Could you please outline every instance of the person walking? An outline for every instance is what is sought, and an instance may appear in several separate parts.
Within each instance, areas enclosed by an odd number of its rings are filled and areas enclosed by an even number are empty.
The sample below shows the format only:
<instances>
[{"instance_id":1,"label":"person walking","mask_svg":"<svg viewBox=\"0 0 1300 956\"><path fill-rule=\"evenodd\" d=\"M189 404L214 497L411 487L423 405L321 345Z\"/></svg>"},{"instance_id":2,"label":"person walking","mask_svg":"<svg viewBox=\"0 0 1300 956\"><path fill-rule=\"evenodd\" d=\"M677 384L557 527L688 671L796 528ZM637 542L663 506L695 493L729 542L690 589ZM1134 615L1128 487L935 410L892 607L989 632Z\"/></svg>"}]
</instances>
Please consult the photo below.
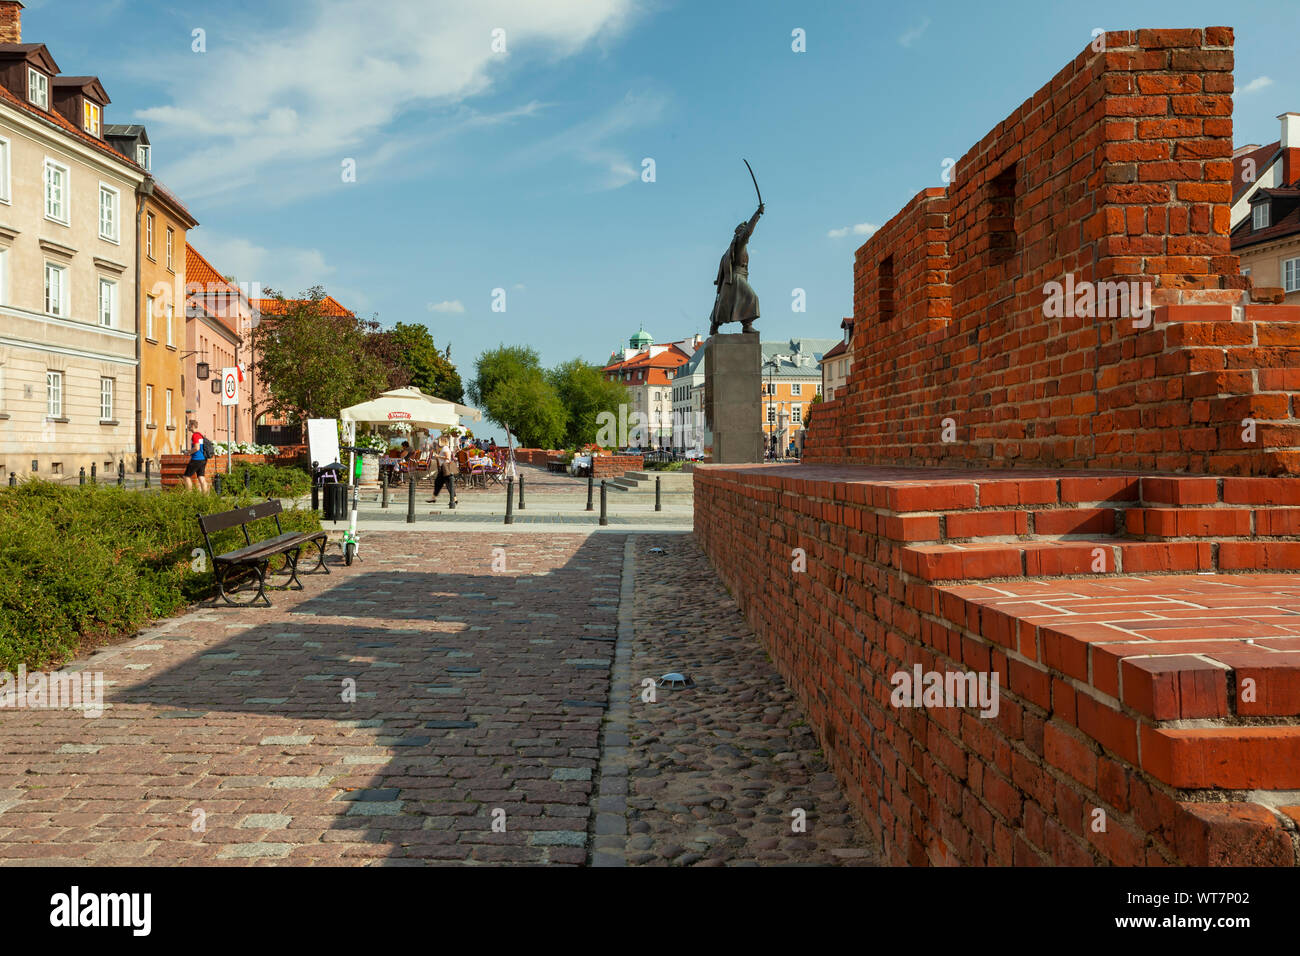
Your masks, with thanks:
<instances>
[{"instance_id":1,"label":"person walking","mask_svg":"<svg viewBox=\"0 0 1300 956\"><path fill-rule=\"evenodd\" d=\"M433 497L427 500L432 503L437 501L443 487L455 480L455 474L453 470L453 460L449 441L444 437L439 440L438 447L435 457L437 468Z\"/></svg>"},{"instance_id":2,"label":"person walking","mask_svg":"<svg viewBox=\"0 0 1300 956\"><path fill-rule=\"evenodd\" d=\"M206 474L206 470L208 459L207 448L204 436L198 430L198 421L191 419L188 424L191 435L191 455L190 460L183 475L183 480L188 491L193 489L196 482L200 491L207 493L209 489Z\"/></svg>"}]
</instances>

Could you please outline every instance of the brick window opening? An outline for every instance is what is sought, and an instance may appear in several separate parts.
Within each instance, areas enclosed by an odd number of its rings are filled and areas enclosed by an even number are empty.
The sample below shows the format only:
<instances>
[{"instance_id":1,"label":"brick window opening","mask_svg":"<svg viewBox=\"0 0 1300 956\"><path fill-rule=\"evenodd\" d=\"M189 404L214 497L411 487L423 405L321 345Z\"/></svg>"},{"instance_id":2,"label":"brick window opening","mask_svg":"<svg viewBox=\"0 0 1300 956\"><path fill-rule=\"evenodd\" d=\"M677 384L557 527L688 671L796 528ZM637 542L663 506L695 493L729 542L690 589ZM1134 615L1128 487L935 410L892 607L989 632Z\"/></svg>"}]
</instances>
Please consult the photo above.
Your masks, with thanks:
<instances>
[{"instance_id":1,"label":"brick window opening","mask_svg":"<svg viewBox=\"0 0 1300 956\"><path fill-rule=\"evenodd\" d=\"M878 305L879 321L886 322L891 320L894 314L895 303L894 268L893 255L882 259L878 268Z\"/></svg>"},{"instance_id":2,"label":"brick window opening","mask_svg":"<svg viewBox=\"0 0 1300 956\"><path fill-rule=\"evenodd\" d=\"M995 264L1006 262L1012 258L1016 252L1015 213L1016 189L1017 184L1016 165L1012 164L990 181L989 216L990 261Z\"/></svg>"}]
</instances>

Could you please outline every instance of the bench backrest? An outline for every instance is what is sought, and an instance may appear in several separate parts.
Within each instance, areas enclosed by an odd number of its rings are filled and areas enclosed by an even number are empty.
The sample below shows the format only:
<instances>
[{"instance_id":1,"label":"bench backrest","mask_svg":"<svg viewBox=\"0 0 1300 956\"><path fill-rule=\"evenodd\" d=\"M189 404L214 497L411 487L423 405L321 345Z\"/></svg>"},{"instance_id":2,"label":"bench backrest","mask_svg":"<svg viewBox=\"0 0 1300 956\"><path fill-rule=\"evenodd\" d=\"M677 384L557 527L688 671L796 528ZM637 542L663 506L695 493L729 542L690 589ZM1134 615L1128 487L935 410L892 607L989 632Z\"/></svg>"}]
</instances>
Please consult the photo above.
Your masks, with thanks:
<instances>
[{"instance_id":1,"label":"bench backrest","mask_svg":"<svg viewBox=\"0 0 1300 956\"><path fill-rule=\"evenodd\" d=\"M249 506L204 516L199 516L200 525L205 535L212 534L234 527L246 524L258 519L279 515L282 511L281 501L272 499Z\"/></svg>"}]
</instances>

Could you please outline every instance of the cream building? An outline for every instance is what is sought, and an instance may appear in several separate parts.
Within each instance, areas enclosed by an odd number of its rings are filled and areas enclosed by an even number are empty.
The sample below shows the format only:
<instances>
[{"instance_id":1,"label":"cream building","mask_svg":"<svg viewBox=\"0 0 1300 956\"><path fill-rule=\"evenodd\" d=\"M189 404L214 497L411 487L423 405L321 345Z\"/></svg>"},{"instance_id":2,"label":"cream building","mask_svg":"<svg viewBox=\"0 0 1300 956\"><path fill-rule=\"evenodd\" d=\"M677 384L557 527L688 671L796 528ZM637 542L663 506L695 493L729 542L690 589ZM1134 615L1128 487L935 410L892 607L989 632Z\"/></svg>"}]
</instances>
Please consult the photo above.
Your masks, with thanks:
<instances>
[{"instance_id":1,"label":"cream building","mask_svg":"<svg viewBox=\"0 0 1300 956\"><path fill-rule=\"evenodd\" d=\"M19 3L0 1L0 73L0 469L23 476L71 475L95 463L101 472L134 463L137 359L135 195L145 173L102 140L103 114L109 99L94 77L63 77L44 45L20 43Z\"/></svg>"}]
</instances>

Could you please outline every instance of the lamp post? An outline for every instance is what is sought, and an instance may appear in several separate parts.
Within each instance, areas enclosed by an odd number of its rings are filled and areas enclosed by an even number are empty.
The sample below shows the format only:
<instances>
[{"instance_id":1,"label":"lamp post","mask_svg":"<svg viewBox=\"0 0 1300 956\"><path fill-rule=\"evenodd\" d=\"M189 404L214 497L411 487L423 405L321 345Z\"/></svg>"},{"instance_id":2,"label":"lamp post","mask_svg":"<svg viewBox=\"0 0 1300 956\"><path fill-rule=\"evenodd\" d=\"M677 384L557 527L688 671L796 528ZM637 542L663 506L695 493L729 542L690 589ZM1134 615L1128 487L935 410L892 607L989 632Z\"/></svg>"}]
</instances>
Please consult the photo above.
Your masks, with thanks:
<instances>
[{"instance_id":1,"label":"lamp post","mask_svg":"<svg viewBox=\"0 0 1300 956\"><path fill-rule=\"evenodd\" d=\"M774 385L774 376L777 366L777 359L774 355L765 365L768 370L768 413L766 417L765 430L769 436L768 440L769 448L771 447L771 439L774 434L775 426Z\"/></svg>"}]
</instances>

